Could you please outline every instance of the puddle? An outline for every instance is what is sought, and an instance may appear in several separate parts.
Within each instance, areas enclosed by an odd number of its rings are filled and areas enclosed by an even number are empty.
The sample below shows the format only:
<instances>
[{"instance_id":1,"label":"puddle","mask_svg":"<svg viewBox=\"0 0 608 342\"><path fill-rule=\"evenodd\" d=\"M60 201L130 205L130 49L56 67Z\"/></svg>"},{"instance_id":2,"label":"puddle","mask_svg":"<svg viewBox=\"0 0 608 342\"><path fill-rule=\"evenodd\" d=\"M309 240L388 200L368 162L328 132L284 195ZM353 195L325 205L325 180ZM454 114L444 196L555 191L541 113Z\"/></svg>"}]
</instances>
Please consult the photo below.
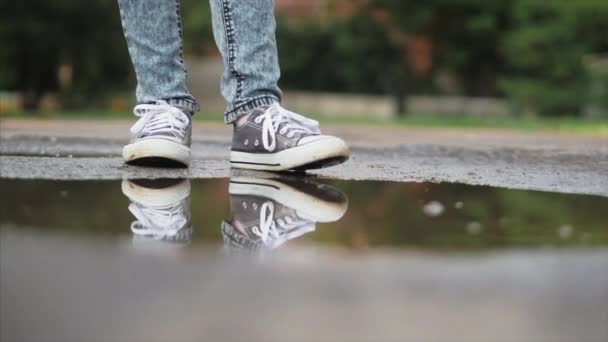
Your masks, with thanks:
<instances>
[{"instance_id":1,"label":"puddle","mask_svg":"<svg viewBox=\"0 0 608 342\"><path fill-rule=\"evenodd\" d=\"M353 340L386 341L495 341L497 336L508 341L605 341L608 337L605 318L608 299L608 233L606 217L608 198L510 190L452 184L435 184L267 179L237 177L230 179L202 180L39 181L1 179L0 262L0 341L114 341L349 341Z\"/></svg>"},{"instance_id":2,"label":"puddle","mask_svg":"<svg viewBox=\"0 0 608 342\"><path fill-rule=\"evenodd\" d=\"M234 178L210 180L55 181L31 180L0 180L0 187L7 196L0 198L1 228L43 233L60 233L89 239L130 238L137 245L162 242L195 248L203 243L231 249L270 250L287 248L291 245L339 247L355 251L379 248L467 251L532 247L580 248L608 245L607 213L608 199L601 197L500 189L454 184L330 181L291 178L271 179Z\"/></svg>"}]
</instances>

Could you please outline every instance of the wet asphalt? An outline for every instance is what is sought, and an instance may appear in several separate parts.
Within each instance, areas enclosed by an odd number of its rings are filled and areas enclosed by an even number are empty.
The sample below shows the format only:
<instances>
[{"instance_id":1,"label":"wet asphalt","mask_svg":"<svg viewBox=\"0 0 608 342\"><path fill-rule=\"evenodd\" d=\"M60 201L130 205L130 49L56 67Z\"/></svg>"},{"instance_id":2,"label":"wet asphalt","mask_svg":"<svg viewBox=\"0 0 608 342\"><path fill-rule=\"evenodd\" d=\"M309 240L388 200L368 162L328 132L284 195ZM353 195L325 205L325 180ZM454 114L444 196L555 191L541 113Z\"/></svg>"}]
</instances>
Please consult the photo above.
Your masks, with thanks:
<instances>
[{"instance_id":1,"label":"wet asphalt","mask_svg":"<svg viewBox=\"0 0 608 342\"><path fill-rule=\"evenodd\" d=\"M553 134L526 134L498 131L463 131L428 129L402 129L385 126L328 126L328 132L345 138L352 147L352 157L346 164L308 173L315 177L354 180L376 180L406 182L448 182L518 189L608 196L608 138ZM0 175L7 178L86 179L154 178L161 177L177 178L187 177L194 178L227 177L230 173L228 158L230 139L230 128L217 124L197 123L194 132L193 150L194 161L189 169L160 169L125 166L120 158L121 148L128 138L129 121L44 121L4 120L0 132Z\"/></svg>"}]
</instances>

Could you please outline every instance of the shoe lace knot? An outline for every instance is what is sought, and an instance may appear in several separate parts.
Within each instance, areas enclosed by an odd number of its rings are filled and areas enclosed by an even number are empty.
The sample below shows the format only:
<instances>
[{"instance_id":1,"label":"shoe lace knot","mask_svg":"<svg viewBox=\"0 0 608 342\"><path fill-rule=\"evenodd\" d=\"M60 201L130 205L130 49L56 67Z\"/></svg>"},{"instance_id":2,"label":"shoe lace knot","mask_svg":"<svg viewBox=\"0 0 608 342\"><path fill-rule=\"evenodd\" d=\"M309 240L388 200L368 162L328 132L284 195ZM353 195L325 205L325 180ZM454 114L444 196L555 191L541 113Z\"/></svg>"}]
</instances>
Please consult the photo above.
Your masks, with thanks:
<instances>
[{"instance_id":1,"label":"shoe lace knot","mask_svg":"<svg viewBox=\"0 0 608 342\"><path fill-rule=\"evenodd\" d=\"M129 209L137 220L131 224L131 230L134 234L139 235L150 236L158 240L175 237L178 233L187 223L187 219L182 205L178 204L162 207L147 207L131 204Z\"/></svg>"},{"instance_id":2,"label":"shoe lace knot","mask_svg":"<svg viewBox=\"0 0 608 342\"><path fill-rule=\"evenodd\" d=\"M267 201L262 204L260 208L260 225L252 227L252 233L261 239L264 245L273 249L281 245L286 241L311 231L315 229L314 222L286 216L281 218L275 219L275 204L271 201Z\"/></svg>"},{"instance_id":3,"label":"shoe lace knot","mask_svg":"<svg viewBox=\"0 0 608 342\"><path fill-rule=\"evenodd\" d=\"M276 133L292 138L297 134L320 134L319 122L296 113L286 110L277 103L274 103L267 108L265 112L254 119L255 123L262 124L262 142L265 149L271 152L276 149Z\"/></svg>"},{"instance_id":4,"label":"shoe lace knot","mask_svg":"<svg viewBox=\"0 0 608 342\"><path fill-rule=\"evenodd\" d=\"M278 239L279 235L274 218L274 204L268 201L263 203L260 208L260 222L259 227L257 226L253 227L252 231L254 235L258 236L262 241L262 242L266 244L270 238Z\"/></svg>"},{"instance_id":5,"label":"shoe lace knot","mask_svg":"<svg viewBox=\"0 0 608 342\"><path fill-rule=\"evenodd\" d=\"M179 141L185 138L187 129L190 123L189 117L183 111L171 105L164 101L158 101L154 104L143 104L137 105L134 109L134 114L140 118L130 129L131 133L135 135L139 135L143 133L146 135L164 135L170 138L172 137Z\"/></svg>"}]
</instances>

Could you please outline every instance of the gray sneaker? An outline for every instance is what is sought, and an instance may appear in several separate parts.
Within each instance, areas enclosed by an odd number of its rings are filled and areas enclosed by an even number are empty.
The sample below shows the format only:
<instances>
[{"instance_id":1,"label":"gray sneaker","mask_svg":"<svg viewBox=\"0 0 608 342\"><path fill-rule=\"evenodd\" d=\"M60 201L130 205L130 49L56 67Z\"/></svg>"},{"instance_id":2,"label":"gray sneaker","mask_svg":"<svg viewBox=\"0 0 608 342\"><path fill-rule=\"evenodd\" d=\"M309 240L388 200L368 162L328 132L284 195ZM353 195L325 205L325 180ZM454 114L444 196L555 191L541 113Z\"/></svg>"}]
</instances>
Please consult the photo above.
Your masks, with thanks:
<instances>
[{"instance_id":1,"label":"gray sneaker","mask_svg":"<svg viewBox=\"0 0 608 342\"><path fill-rule=\"evenodd\" d=\"M132 138L129 144L123 148L123 158L128 163L137 165L158 166L188 166L191 158L190 148L191 140L191 117L178 108L172 106L163 101L159 101L154 104L144 104L134 107L134 115L141 117L131 128Z\"/></svg>"},{"instance_id":2,"label":"gray sneaker","mask_svg":"<svg viewBox=\"0 0 608 342\"><path fill-rule=\"evenodd\" d=\"M131 230L134 235L134 240L141 240L145 241L158 240L173 242L182 244L190 241L192 233L190 205L190 196L191 188L189 180L177 179L163 179L143 180L122 180L122 192L132 201L128 208L136 219L131 225Z\"/></svg>"},{"instance_id":3,"label":"gray sneaker","mask_svg":"<svg viewBox=\"0 0 608 342\"><path fill-rule=\"evenodd\" d=\"M222 236L227 247L254 251L275 249L287 241L301 236L315 230L317 222L333 222L339 220L347 210L348 200L342 192L332 187L299 179L280 178L270 179L240 177L231 179L229 187L231 210L233 217L230 222L222 222Z\"/></svg>"},{"instance_id":4,"label":"gray sneaker","mask_svg":"<svg viewBox=\"0 0 608 342\"><path fill-rule=\"evenodd\" d=\"M322 135L317 121L305 117L282 108L280 104L276 103L267 107L255 109L244 118L245 122L234 125L234 130L231 153L231 165L236 168L275 171L315 169L335 165L346 161L349 156L349 149L344 141L334 136Z\"/></svg>"}]
</instances>

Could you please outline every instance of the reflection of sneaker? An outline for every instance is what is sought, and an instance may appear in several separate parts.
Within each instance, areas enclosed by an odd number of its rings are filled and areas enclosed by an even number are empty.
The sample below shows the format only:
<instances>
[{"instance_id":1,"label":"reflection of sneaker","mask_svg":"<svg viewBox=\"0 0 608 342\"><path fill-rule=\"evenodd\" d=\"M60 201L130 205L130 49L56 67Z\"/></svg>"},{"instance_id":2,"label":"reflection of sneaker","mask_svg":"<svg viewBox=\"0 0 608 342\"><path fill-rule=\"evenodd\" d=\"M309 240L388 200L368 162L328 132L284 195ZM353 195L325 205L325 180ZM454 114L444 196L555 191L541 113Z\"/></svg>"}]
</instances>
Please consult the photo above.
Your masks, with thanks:
<instances>
[{"instance_id":1,"label":"reflection of sneaker","mask_svg":"<svg viewBox=\"0 0 608 342\"><path fill-rule=\"evenodd\" d=\"M315 222L333 222L339 220L347 210L348 200L345 194L330 186L292 178L268 179L239 177L231 179L229 189L231 200L231 210L233 217L231 221L222 223L222 235L227 246L256 250L277 248L285 242L315 230Z\"/></svg>"},{"instance_id":2,"label":"reflection of sneaker","mask_svg":"<svg viewBox=\"0 0 608 342\"><path fill-rule=\"evenodd\" d=\"M348 159L349 153L348 147L344 141L334 136L322 135L319 129L318 122L284 109L276 103L268 107L256 109L234 124L234 130L231 153L231 165L236 168L274 171L314 169L339 164Z\"/></svg>"},{"instance_id":3,"label":"reflection of sneaker","mask_svg":"<svg viewBox=\"0 0 608 342\"><path fill-rule=\"evenodd\" d=\"M136 238L141 237L149 239L178 242L189 242L192 234L190 206L190 181L175 179L154 180L122 180L122 191L131 201L129 209L136 219L131 225L131 230Z\"/></svg>"},{"instance_id":4,"label":"reflection of sneaker","mask_svg":"<svg viewBox=\"0 0 608 342\"><path fill-rule=\"evenodd\" d=\"M134 107L134 113L141 118L131 127L132 139L123 149L123 157L126 162L131 164L155 166L168 165L188 165L190 161L191 127L191 117L179 109L170 105L163 101L159 101L155 104L144 104Z\"/></svg>"}]
</instances>

